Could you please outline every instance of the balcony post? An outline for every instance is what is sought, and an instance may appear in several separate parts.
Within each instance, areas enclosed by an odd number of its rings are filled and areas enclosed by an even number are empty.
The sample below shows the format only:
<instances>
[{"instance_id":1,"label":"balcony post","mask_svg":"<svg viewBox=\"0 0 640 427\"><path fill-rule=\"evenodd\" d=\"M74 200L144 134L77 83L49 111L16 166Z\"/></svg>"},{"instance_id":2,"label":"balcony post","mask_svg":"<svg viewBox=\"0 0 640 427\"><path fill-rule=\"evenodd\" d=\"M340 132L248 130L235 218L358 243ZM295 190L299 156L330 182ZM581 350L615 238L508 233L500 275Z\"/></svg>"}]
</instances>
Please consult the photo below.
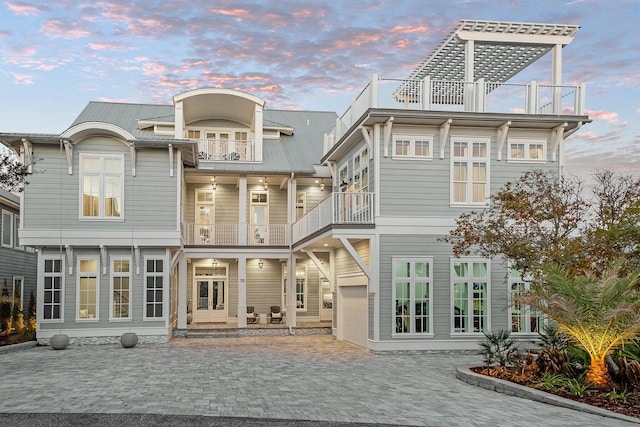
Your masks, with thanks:
<instances>
[{"instance_id":1,"label":"balcony post","mask_svg":"<svg viewBox=\"0 0 640 427\"><path fill-rule=\"evenodd\" d=\"M527 92L526 96L527 98L527 102L526 107L527 109L526 114L538 114L538 103L539 97L538 90L538 86L536 81L532 81L527 87Z\"/></svg>"},{"instance_id":2,"label":"balcony post","mask_svg":"<svg viewBox=\"0 0 640 427\"><path fill-rule=\"evenodd\" d=\"M285 302L287 310L286 317L286 325L290 327L296 327L296 255L291 252L287 265L287 299Z\"/></svg>"},{"instance_id":3,"label":"balcony post","mask_svg":"<svg viewBox=\"0 0 640 427\"><path fill-rule=\"evenodd\" d=\"M577 87L576 90L577 91L576 98L575 114L578 115L583 115L585 110L586 83L583 83Z\"/></svg>"},{"instance_id":4,"label":"balcony post","mask_svg":"<svg viewBox=\"0 0 640 427\"><path fill-rule=\"evenodd\" d=\"M187 329L187 262L184 254L178 262L178 311L177 309L178 317L178 329Z\"/></svg>"},{"instance_id":5,"label":"balcony post","mask_svg":"<svg viewBox=\"0 0 640 427\"><path fill-rule=\"evenodd\" d=\"M426 111L431 110L431 98L432 100L431 91L431 85L430 76L425 76L422 82L422 109Z\"/></svg>"},{"instance_id":6,"label":"balcony post","mask_svg":"<svg viewBox=\"0 0 640 427\"><path fill-rule=\"evenodd\" d=\"M475 104L474 97L474 83L475 79L474 72L474 47L475 45L474 40L467 40L465 43L465 76L462 90L464 107L464 111L468 112L472 112Z\"/></svg>"},{"instance_id":7,"label":"balcony post","mask_svg":"<svg viewBox=\"0 0 640 427\"><path fill-rule=\"evenodd\" d=\"M476 82L475 87L475 112L485 112L485 92L486 94L485 85L485 80L482 78Z\"/></svg>"},{"instance_id":8,"label":"balcony post","mask_svg":"<svg viewBox=\"0 0 640 427\"><path fill-rule=\"evenodd\" d=\"M241 246L247 245L247 235L248 237L247 228L247 176L243 176L239 178L238 189L239 189L238 200L238 237L237 235L238 244Z\"/></svg>"},{"instance_id":9,"label":"balcony post","mask_svg":"<svg viewBox=\"0 0 640 427\"><path fill-rule=\"evenodd\" d=\"M263 105L255 104L254 119L253 125L254 127L254 135L253 150L249 150L249 147L247 147L247 160L249 160L249 153L252 152L253 155L250 160L260 162L262 162L263 158ZM247 140L247 145L251 144Z\"/></svg>"},{"instance_id":10,"label":"balcony post","mask_svg":"<svg viewBox=\"0 0 640 427\"><path fill-rule=\"evenodd\" d=\"M246 256L240 256L238 259L238 293L237 324L238 328L246 328L247 324L246 311Z\"/></svg>"}]
</instances>

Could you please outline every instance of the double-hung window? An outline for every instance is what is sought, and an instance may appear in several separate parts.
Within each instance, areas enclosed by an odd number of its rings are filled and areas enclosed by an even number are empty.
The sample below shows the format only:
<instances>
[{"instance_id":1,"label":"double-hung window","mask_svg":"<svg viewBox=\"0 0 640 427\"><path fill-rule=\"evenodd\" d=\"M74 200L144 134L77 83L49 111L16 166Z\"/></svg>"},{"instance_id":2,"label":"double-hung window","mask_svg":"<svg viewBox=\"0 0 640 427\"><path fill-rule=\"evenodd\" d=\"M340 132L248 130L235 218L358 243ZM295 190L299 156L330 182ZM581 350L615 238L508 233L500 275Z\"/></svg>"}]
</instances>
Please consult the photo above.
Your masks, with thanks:
<instances>
[{"instance_id":1,"label":"double-hung window","mask_svg":"<svg viewBox=\"0 0 640 427\"><path fill-rule=\"evenodd\" d=\"M452 320L454 333L479 333L489 331L489 297L490 275L490 266L488 260L464 260L454 259L451 264L452 292Z\"/></svg>"},{"instance_id":2,"label":"double-hung window","mask_svg":"<svg viewBox=\"0 0 640 427\"><path fill-rule=\"evenodd\" d=\"M78 320L98 320L99 308L99 283L98 279L99 271L98 258L78 258L78 265L77 311L76 316Z\"/></svg>"},{"instance_id":3,"label":"double-hung window","mask_svg":"<svg viewBox=\"0 0 640 427\"><path fill-rule=\"evenodd\" d=\"M508 141L508 161L519 162L542 162L546 161L546 153L547 141L544 139L528 139L510 138Z\"/></svg>"},{"instance_id":4,"label":"double-hung window","mask_svg":"<svg viewBox=\"0 0 640 427\"><path fill-rule=\"evenodd\" d=\"M124 155L114 154L81 154L80 159L81 213L81 218L110 219L120 219L123 214L124 162Z\"/></svg>"},{"instance_id":5,"label":"double-hung window","mask_svg":"<svg viewBox=\"0 0 640 427\"><path fill-rule=\"evenodd\" d=\"M523 278L519 271L511 268L509 276L510 308L510 329L512 333L536 333L540 332L543 321L543 316L536 309L513 300L517 297L524 295L529 289L530 281Z\"/></svg>"},{"instance_id":6,"label":"double-hung window","mask_svg":"<svg viewBox=\"0 0 640 427\"><path fill-rule=\"evenodd\" d=\"M4 247L13 247L14 243L14 233L13 214L9 211L3 210L1 220L1 245Z\"/></svg>"},{"instance_id":7,"label":"double-hung window","mask_svg":"<svg viewBox=\"0 0 640 427\"><path fill-rule=\"evenodd\" d=\"M369 152L368 147L365 147L356 154L353 158L353 193L369 193ZM360 195L355 195L353 201L354 205L353 208L355 214L359 214L363 210L369 207L368 194L362 194Z\"/></svg>"},{"instance_id":8,"label":"double-hung window","mask_svg":"<svg viewBox=\"0 0 640 427\"><path fill-rule=\"evenodd\" d=\"M393 276L392 280L394 312L394 335L415 334L432 334L432 322L433 262L433 258L393 258Z\"/></svg>"},{"instance_id":9,"label":"double-hung window","mask_svg":"<svg viewBox=\"0 0 640 427\"><path fill-rule=\"evenodd\" d=\"M45 258L43 272L42 309L42 321L49 321L62 320L63 306L63 262L62 258Z\"/></svg>"},{"instance_id":10,"label":"double-hung window","mask_svg":"<svg viewBox=\"0 0 640 427\"><path fill-rule=\"evenodd\" d=\"M433 137L425 135L408 135L398 134L393 136L393 157L396 158L433 159L432 149L433 151Z\"/></svg>"},{"instance_id":11,"label":"double-hung window","mask_svg":"<svg viewBox=\"0 0 640 427\"><path fill-rule=\"evenodd\" d=\"M489 192L489 140L485 138L482 139L474 138L451 137L452 156L451 179L452 179L451 196L451 202L454 204L486 204Z\"/></svg>"},{"instance_id":12,"label":"double-hung window","mask_svg":"<svg viewBox=\"0 0 640 427\"><path fill-rule=\"evenodd\" d=\"M127 320L131 318L130 310L131 306L131 263L130 259L112 259L111 266L111 297L110 320Z\"/></svg>"},{"instance_id":13,"label":"double-hung window","mask_svg":"<svg viewBox=\"0 0 640 427\"><path fill-rule=\"evenodd\" d=\"M145 308L144 319L157 319L163 317L164 285L164 262L160 259L146 259L145 278L145 291L144 304Z\"/></svg>"}]
</instances>

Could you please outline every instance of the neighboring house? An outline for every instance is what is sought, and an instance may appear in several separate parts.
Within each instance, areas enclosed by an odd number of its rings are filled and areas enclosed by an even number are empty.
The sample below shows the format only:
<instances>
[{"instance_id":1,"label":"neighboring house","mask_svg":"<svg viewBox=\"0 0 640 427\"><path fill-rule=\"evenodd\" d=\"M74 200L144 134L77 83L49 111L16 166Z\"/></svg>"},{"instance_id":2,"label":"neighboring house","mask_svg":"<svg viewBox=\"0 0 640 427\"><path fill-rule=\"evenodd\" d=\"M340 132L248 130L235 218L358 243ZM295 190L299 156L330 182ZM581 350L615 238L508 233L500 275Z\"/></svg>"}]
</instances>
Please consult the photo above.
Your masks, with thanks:
<instances>
[{"instance_id":1,"label":"neighboring house","mask_svg":"<svg viewBox=\"0 0 640 427\"><path fill-rule=\"evenodd\" d=\"M31 292L36 297L37 255L33 247L26 246L19 240L18 231L20 224L20 197L1 189L0 191L0 290L6 286L9 296L13 298L13 304L17 303L23 311L26 322Z\"/></svg>"},{"instance_id":2,"label":"neighboring house","mask_svg":"<svg viewBox=\"0 0 640 427\"><path fill-rule=\"evenodd\" d=\"M60 331L79 341L113 342L125 331L135 331L144 342L167 341L173 333L187 328L188 311L195 324L217 322L245 329L247 305L262 315L281 305L287 326L296 327L303 321L330 322L335 336L373 351L475 349L483 331L508 329L525 338L534 335L541 321L525 307L508 308L511 294L525 290L527 283L498 260L452 257L450 245L437 240L451 229L460 213L485 207L492 192L531 167L563 172L564 139L590 120L584 114L584 86L561 85L561 48L571 42L578 26L476 21L463 21L407 80L374 77L344 114L266 109L264 100L246 93L225 89L196 89L174 96L173 105L90 103L67 131L59 135L1 134L0 139L30 165L37 156L23 200L21 240L38 248L38 340L45 341ZM551 50L550 83L514 83L506 81Z\"/></svg>"}]
</instances>

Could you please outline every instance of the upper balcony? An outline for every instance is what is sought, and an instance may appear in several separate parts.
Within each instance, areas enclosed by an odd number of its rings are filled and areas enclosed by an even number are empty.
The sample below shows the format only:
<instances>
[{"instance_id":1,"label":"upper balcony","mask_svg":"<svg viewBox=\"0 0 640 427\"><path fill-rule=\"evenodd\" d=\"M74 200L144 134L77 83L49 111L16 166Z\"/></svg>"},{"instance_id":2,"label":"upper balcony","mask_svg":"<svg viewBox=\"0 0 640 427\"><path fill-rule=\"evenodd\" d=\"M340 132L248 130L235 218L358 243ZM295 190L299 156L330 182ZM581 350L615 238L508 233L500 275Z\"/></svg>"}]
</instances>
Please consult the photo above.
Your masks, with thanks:
<instances>
[{"instance_id":1,"label":"upper balcony","mask_svg":"<svg viewBox=\"0 0 640 427\"><path fill-rule=\"evenodd\" d=\"M200 161L239 161L252 162L256 161L255 150L255 142L252 140L242 140L198 139L198 156Z\"/></svg>"},{"instance_id":2,"label":"upper balcony","mask_svg":"<svg viewBox=\"0 0 640 427\"><path fill-rule=\"evenodd\" d=\"M374 193L366 192L340 192L338 193L332 193L310 210L292 225L292 242L297 242L331 225L374 225L374 214L373 210L374 204Z\"/></svg>"},{"instance_id":3,"label":"upper balcony","mask_svg":"<svg viewBox=\"0 0 640 427\"><path fill-rule=\"evenodd\" d=\"M535 115L583 115L585 110L585 85L557 85L539 84L535 81L528 83L505 83L489 82L482 79L474 82L431 80L427 76L423 79L382 79L375 75L355 99L347 110L337 121L336 125L325 139L325 153L371 108L383 109L468 112L475 113L497 113Z\"/></svg>"}]
</instances>

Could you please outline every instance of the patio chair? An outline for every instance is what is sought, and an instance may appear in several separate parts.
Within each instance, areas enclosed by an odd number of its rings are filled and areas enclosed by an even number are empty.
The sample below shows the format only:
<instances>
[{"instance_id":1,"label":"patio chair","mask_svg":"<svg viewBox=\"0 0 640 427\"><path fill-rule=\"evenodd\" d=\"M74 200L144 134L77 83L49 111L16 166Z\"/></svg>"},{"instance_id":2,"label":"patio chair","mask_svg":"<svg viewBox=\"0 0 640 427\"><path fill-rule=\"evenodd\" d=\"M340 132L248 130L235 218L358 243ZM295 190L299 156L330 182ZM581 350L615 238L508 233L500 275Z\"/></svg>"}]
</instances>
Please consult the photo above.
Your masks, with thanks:
<instances>
[{"instance_id":1,"label":"patio chair","mask_svg":"<svg viewBox=\"0 0 640 427\"><path fill-rule=\"evenodd\" d=\"M254 306L247 306L247 323L257 323L258 317L257 313L255 313L254 308Z\"/></svg>"},{"instance_id":2,"label":"patio chair","mask_svg":"<svg viewBox=\"0 0 640 427\"><path fill-rule=\"evenodd\" d=\"M271 323L277 322L279 323L282 321L283 317L280 307L281 306L271 306L271 311L270 315L271 319Z\"/></svg>"}]
</instances>

